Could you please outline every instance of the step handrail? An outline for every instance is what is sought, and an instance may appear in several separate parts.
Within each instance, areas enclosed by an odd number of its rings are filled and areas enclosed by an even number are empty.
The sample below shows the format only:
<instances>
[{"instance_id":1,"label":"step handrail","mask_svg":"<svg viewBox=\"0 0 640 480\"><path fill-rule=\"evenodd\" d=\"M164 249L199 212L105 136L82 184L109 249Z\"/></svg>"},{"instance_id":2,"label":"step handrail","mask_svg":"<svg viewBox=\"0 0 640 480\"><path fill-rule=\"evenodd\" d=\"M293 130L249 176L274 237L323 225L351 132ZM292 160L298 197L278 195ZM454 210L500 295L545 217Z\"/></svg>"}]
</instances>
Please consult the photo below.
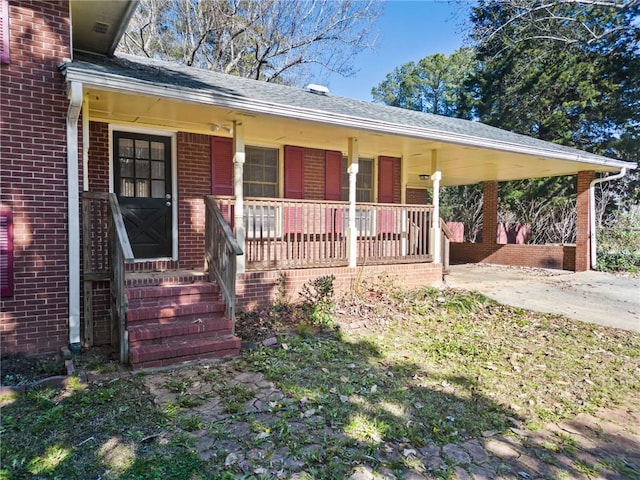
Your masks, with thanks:
<instances>
[{"instance_id":1,"label":"step handrail","mask_svg":"<svg viewBox=\"0 0 640 480\"><path fill-rule=\"evenodd\" d=\"M225 313L232 323L232 327L235 331L235 324L237 256L244 254L218 206L213 196L207 195L205 199L205 260L210 282L216 281L220 288L222 297L225 304Z\"/></svg>"},{"instance_id":2,"label":"step handrail","mask_svg":"<svg viewBox=\"0 0 640 480\"><path fill-rule=\"evenodd\" d=\"M128 333L126 327L126 314L128 307L128 302L125 285L125 263L133 263L134 255L128 237L118 201L115 193L109 193L108 197L109 203L108 226L109 238L109 245L111 264L110 274L111 290L112 338L118 338L120 353L120 359L121 363L127 363L129 354L128 341Z\"/></svg>"}]
</instances>

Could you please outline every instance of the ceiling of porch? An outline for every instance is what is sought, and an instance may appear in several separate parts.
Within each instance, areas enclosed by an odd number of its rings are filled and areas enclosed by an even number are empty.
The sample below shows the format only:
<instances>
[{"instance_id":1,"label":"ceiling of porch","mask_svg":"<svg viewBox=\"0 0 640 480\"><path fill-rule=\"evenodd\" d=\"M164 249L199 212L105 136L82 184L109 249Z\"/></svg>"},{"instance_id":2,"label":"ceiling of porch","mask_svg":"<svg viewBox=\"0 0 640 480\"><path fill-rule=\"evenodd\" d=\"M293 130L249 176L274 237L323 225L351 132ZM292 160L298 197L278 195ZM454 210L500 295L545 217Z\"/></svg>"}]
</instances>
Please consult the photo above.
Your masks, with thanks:
<instances>
[{"instance_id":1,"label":"ceiling of porch","mask_svg":"<svg viewBox=\"0 0 640 480\"><path fill-rule=\"evenodd\" d=\"M424 139L408 136L387 134L366 130L270 115L236 110L197 103L190 103L160 96L151 96L94 88L85 86L91 119L116 124L232 137L233 121L242 123L245 133L245 142L250 145L279 147L285 145L292 145L348 152L349 138L357 138L361 157L372 157L380 155L402 157L406 173L407 187L423 188L431 183L419 179L419 174L430 174L432 170L432 151L436 149L442 173L442 185L460 185L492 180L500 181L574 174L581 170L590 169L603 172L620 170L615 167L604 165L586 165L582 162L558 159Z\"/></svg>"}]
</instances>

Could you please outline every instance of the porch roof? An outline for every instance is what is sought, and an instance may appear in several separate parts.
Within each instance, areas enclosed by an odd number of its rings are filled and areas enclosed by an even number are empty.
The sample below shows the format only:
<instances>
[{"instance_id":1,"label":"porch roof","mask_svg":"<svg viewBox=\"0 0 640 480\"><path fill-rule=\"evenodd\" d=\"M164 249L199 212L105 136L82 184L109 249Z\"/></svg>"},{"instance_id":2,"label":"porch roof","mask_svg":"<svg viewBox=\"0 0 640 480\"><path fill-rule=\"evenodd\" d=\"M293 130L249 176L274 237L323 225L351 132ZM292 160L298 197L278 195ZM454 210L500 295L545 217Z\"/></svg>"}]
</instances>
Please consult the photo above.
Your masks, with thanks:
<instances>
[{"instance_id":1,"label":"porch roof","mask_svg":"<svg viewBox=\"0 0 640 480\"><path fill-rule=\"evenodd\" d=\"M443 185L467 184L488 180L505 180L574 174L582 170L613 172L625 168L635 169L637 164L593 154L514 133L477 122L413 111L331 95L316 94L303 89L253 80L167 62L122 54L117 57L107 57L76 53L74 61L61 66L67 80L81 82L89 94L91 119L210 133L235 121L243 121L248 140L308 146L346 152L348 137L359 137L362 157L368 153L402 156L406 163L408 186L425 186L418 179L418 174L431 172L431 150L437 149L441 165Z\"/></svg>"}]
</instances>

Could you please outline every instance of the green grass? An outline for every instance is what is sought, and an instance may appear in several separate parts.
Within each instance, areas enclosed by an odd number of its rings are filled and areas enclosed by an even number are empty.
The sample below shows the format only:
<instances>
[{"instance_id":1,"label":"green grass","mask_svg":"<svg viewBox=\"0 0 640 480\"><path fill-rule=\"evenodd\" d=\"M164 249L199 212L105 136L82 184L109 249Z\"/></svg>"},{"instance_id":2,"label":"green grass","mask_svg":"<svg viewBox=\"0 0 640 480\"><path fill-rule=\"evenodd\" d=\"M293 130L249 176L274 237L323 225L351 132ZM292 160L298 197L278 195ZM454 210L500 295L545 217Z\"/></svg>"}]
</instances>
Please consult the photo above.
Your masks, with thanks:
<instances>
[{"instance_id":1,"label":"green grass","mask_svg":"<svg viewBox=\"0 0 640 480\"><path fill-rule=\"evenodd\" d=\"M407 469L422 471L418 461L402 454L404 449L461 442L489 431L508 434L514 419L534 429L553 421L640 395L640 335L501 306L477 294L427 289L405 291L389 285L360 288L359 294L336 305L336 315L355 315L367 321L368 328L311 335L304 329L281 338L280 346L250 350L240 358L225 363L83 385L75 381L65 390L37 390L4 399L1 415L0 479L44 478L163 479L273 478L280 467L273 461L283 452L313 479L347 479L358 465L366 464L378 471L385 467L399 475ZM239 371L261 372L285 397L263 402L260 411L245 410L245 403L256 395L252 389L231 381ZM551 457L559 451L571 456L576 448L570 438L559 438L541 448ZM589 475L604 467L627 475L631 468L621 460L605 465L577 464L577 469ZM199 457L194 434L205 432L214 445L206 462ZM156 406L143 381L152 379L167 395L163 404ZM228 458L228 447L250 457L253 471ZM208 404L221 406L217 414L207 410Z\"/></svg>"},{"instance_id":2,"label":"green grass","mask_svg":"<svg viewBox=\"0 0 640 480\"><path fill-rule=\"evenodd\" d=\"M103 478L108 479L201 479L208 478L204 462L187 445L172 438L173 429L166 416L156 407L139 378L118 379L62 391L48 389L31 391L2 407L2 447L0 455L0 479L48 478L57 479ZM158 438L169 437L167 442L159 442Z\"/></svg>"}]
</instances>

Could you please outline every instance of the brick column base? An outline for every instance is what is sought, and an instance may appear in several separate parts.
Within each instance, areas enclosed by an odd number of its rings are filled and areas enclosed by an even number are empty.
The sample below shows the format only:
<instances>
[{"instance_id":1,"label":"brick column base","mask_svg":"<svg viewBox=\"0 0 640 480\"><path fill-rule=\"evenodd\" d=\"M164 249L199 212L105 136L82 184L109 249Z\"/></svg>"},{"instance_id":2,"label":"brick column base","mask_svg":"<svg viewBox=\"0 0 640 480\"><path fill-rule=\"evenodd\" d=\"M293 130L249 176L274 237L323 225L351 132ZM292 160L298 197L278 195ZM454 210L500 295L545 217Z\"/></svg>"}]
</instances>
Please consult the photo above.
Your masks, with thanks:
<instances>
[{"instance_id":1,"label":"brick column base","mask_svg":"<svg viewBox=\"0 0 640 480\"><path fill-rule=\"evenodd\" d=\"M595 171L582 171L577 174L576 223L576 242L575 265L575 272L590 270L590 249L591 239L589 211L589 187L591 182L595 177Z\"/></svg>"},{"instance_id":2,"label":"brick column base","mask_svg":"<svg viewBox=\"0 0 640 480\"><path fill-rule=\"evenodd\" d=\"M497 239L498 193L498 181L486 181L483 185L483 223L482 244L495 244Z\"/></svg>"}]
</instances>

